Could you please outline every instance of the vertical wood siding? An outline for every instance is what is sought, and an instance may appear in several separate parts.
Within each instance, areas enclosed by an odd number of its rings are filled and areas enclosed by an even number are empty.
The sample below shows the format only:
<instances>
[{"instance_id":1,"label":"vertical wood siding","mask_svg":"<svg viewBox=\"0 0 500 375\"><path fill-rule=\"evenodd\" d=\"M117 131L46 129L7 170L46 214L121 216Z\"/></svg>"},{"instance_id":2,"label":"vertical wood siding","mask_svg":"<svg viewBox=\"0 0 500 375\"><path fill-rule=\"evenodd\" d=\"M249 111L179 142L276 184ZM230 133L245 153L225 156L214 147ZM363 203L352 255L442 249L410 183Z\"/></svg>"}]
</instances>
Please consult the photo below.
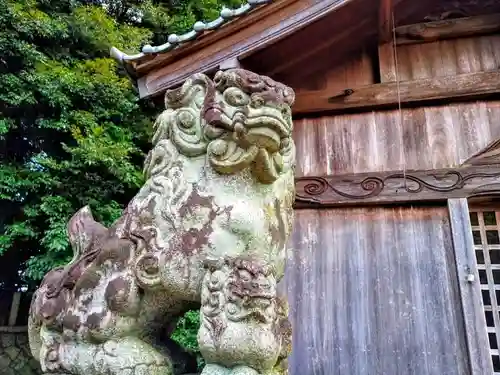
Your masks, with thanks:
<instances>
[{"instance_id":1,"label":"vertical wood siding","mask_svg":"<svg viewBox=\"0 0 500 375\"><path fill-rule=\"evenodd\" d=\"M294 351L289 361L291 375L468 375L469 371L463 328L463 317L459 300L447 208L359 208L331 210L300 210L296 212L296 222L287 269L286 283L291 309L291 317L294 329Z\"/></svg>"},{"instance_id":2,"label":"vertical wood siding","mask_svg":"<svg viewBox=\"0 0 500 375\"><path fill-rule=\"evenodd\" d=\"M446 76L467 73L498 70L500 66L500 35L485 36L438 41L422 44L403 45L397 47L398 73L400 81ZM394 52L391 43L382 46L379 50L380 69L382 82L391 82L396 81L396 74L394 60Z\"/></svg>"},{"instance_id":3,"label":"vertical wood siding","mask_svg":"<svg viewBox=\"0 0 500 375\"><path fill-rule=\"evenodd\" d=\"M428 169L452 167L460 164L494 140L500 137L500 127L497 122L500 117L500 101L463 103L445 106L425 107L402 110L402 116L395 110L297 120L294 123L294 137L297 148L297 176L371 172L410 169Z\"/></svg>"},{"instance_id":4,"label":"vertical wood siding","mask_svg":"<svg viewBox=\"0 0 500 375\"><path fill-rule=\"evenodd\" d=\"M372 63L372 56L365 51L359 51L341 65L333 64L329 65L326 69L318 71L314 71L305 77L296 77L299 79L293 79L292 85L298 92L303 88L305 92L309 88L315 90L322 89L327 90L333 93L339 92L348 88L363 86L376 83ZM325 61L320 62L325 64Z\"/></svg>"},{"instance_id":5,"label":"vertical wood siding","mask_svg":"<svg viewBox=\"0 0 500 375\"><path fill-rule=\"evenodd\" d=\"M371 57L368 53L362 52L360 55L355 57L341 66L333 68L332 70L325 72L325 76L321 78L324 83L321 87L329 89L333 93L343 90L349 87L357 87L375 83L373 72Z\"/></svg>"},{"instance_id":6,"label":"vertical wood siding","mask_svg":"<svg viewBox=\"0 0 500 375\"><path fill-rule=\"evenodd\" d=\"M476 348L467 348L463 306L472 301L461 301L449 216L447 207L421 208L394 207L390 208L352 208L329 210L298 210L284 285L289 296L294 333L294 351L288 363L292 375L471 375L470 355ZM297 150L297 176L379 172L405 169L433 169L457 166L499 137L500 100L445 105L330 116L295 120L294 134ZM494 35L398 47L399 80L410 80L484 71L498 70L500 63L500 35ZM334 92L374 82L373 68L365 57L323 74L321 86ZM390 44L379 49L381 82L395 81L394 61ZM476 374L483 364L473 357Z\"/></svg>"}]
</instances>

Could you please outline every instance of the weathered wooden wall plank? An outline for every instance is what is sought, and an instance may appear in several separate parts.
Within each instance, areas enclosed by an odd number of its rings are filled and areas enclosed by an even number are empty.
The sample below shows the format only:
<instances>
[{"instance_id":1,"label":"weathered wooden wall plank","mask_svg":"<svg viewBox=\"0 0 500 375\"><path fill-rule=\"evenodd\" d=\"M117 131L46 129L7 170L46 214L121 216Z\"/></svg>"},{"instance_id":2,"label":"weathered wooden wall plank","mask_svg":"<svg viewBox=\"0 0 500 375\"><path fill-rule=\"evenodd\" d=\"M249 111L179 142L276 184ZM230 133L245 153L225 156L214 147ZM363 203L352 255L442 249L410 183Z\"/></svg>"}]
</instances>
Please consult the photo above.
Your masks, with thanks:
<instances>
[{"instance_id":1,"label":"weathered wooden wall plank","mask_svg":"<svg viewBox=\"0 0 500 375\"><path fill-rule=\"evenodd\" d=\"M468 204L466 199L450 199L448 203L453 244L461 299L461 304L464 315L465 325L465 330L467 337L467 344L471 367L470 372L471 375L484 375L493 373L493 368L489 350L489 344L484 313L482 306L481 291L479 281L479 274L476 261L469 214ZM474 279L467 279L472 276Z\"/></svg>"},{"instance_id":2,"label":"weathered wooden wall plank","mask_svg":"<svg viewBox=\"0 0 500 375\"><path fill-rule=\"evenodd\" d=\"M314 82L317 89L326 89L332 92L340 91L348 87L355 87L373 84L375 81L371 58L371 57L366 51L362 51L344 64L340 66L335 66L331 68L319 75L313 76L309 79L304 80L303 85L310 84L309 82ZM300 89L296 91L300 94Z\"/></svg>"},{"instance_id":3,"label":"weathered wooden wall plank","mask_svg":"<svg viewBox=\"0 0 500 375\"><path fill-rule=\"evenodd\" d=\"M294 329L294 351L289 361L291 375L390 375L394 374L437 375L469 375L462 311L455 306L459 305L455 266L450 260L453 250L446 207L431 208L398 208L315 210L298 210L287 268L286 280Z\"/></svg>"},{"instance_id":4,"label":"weathered wooden wall plank","mask_svg":"<svg viewBox=\"0 0 500 375\"><path fill-rule=\"evenodd\" d=\"M464 38L438 41L431 43L397 46L398 73L400 81L415 80L462 74L492 71L497 70L500 65L500 35L488 35L488 36ZM382 46L379 50L379 56L381 76L381 82L396 82L395 60L393 48L390 43Z\"/></svg>"},{"instance_id":5,"label":"weathered wooden wall plank","mask_svg":"<svg viewBox=\"0 0 500 375\"><path fill-rule=\"evenodd\" d=\"M455 167L500 137L500 128L497 123L500 116L500 101L493 101L410 109L403 109L401 114L396 110L295 120L294 125L294 137L297 148L297 177L402 170L416 170Z\"/></svg>"}]
</instances>

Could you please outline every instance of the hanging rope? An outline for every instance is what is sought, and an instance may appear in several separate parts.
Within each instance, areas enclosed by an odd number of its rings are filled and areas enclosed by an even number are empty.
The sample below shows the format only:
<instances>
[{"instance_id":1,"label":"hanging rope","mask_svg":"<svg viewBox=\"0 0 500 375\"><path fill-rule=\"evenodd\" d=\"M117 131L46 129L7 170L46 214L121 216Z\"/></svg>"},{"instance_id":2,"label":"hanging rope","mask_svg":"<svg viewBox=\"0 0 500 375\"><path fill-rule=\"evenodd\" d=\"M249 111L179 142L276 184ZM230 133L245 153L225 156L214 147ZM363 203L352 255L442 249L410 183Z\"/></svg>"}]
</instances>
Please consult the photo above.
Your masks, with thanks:
<instances>
[{"instance_id":1,"label":"hanging rope","mask_svg":"<svg viewBox=\"0 0 500 375\"><path fill-rule=\"evenodd\" d=\"M402 133L403 131L403 118L401 100L400 82L399 75L399 70L397 50L396 43L396 31L395 22L394 11L391 12L392 19L393 41L392 46L393 44L393 63L394 61L397 89L398 107L399 119L399 123ZM403 136L401 136L401 142L400 146L403 153L403 174L404 188L407 189L406 168L406 156L404 152L404 147Z\"/></svg>"}]
</instances>

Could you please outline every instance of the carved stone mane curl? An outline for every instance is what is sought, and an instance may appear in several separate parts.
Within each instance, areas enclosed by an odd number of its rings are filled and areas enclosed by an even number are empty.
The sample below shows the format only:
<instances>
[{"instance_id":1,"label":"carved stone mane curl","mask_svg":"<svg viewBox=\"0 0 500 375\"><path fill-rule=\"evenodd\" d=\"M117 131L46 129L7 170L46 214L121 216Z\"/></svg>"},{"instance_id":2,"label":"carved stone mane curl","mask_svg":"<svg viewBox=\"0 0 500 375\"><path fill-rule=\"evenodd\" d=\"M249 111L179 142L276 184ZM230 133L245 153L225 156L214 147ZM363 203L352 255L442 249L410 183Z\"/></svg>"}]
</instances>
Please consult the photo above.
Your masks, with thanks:
<instances>
[{"instance_id":1,"label":"carved stone mane curl","mask_svg":"<svg viewBox=\"0 0 500 375\"><path fill-rule=\"evenodd\" d=\"M230 87L236 87L249 94L258 94L267 102L281 105L285 104L290 107L294 104L295 96L294 91L282 84L277 82L266 76L262 76L246 70L240 69L231 69L226 71L219 71L214 78L214 82L217 90L222 91Z\"/></svg>"}]
</instances>

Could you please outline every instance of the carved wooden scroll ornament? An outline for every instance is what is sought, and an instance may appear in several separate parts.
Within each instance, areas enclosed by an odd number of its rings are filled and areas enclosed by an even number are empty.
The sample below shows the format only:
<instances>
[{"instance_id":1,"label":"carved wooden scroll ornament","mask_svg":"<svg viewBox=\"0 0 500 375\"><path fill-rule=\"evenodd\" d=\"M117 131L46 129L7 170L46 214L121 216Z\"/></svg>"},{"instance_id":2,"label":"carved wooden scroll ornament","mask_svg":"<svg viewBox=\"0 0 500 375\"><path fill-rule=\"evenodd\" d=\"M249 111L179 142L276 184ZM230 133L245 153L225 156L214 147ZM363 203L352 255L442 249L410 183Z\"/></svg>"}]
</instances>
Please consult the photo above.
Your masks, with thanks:
<instances>
[{"instance_id":1,"label":"carved wooden scroll ornament","mask_svg":"<svg viewBox=\"0 0 500 375\"><path fill-rule=\"evenodd\" d=\"M389 172L349 175L300 177L296 179L296 207L313 207L318 206L329 207L358 204L376 204L418 201L436 201L454 198L467 198L500 193L500 164L484 166L464 166L453 169Z\"/></svg>"}]
</instances>

